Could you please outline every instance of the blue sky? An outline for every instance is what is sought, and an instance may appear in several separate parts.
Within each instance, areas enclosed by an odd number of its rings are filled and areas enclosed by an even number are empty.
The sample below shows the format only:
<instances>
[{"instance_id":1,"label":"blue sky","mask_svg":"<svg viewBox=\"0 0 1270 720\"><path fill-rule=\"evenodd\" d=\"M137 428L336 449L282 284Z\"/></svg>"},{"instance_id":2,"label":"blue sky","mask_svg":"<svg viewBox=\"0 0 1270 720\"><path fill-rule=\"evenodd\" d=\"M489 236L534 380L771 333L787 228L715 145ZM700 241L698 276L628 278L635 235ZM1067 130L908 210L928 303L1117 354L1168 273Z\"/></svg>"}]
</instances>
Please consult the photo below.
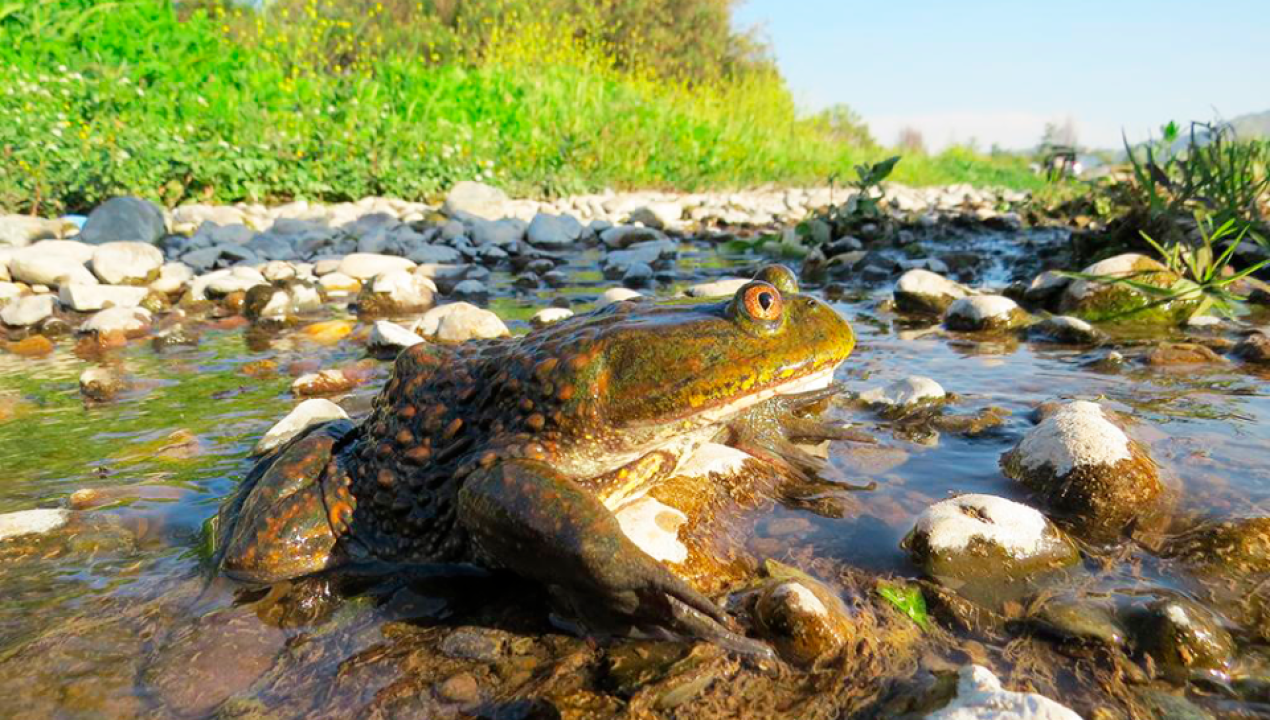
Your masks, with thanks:
<instances>
[{"instance_id":1,"label":"blue sky","mask_svg":"<svg viewBox=\"0 0 1270 720\"><path fill-rule=\"evenodd\" d=\"M985 149L995 142L1006 148L1030 147L1039 139L1046 121L1074 120L1083 146L1118 147L1122 127L1132 140L1141 139L1170 119L1185 122L1270 110L1270 0L1207 0L1194 2L1126 0L746 0L736 15L740 27L759 26L761 36L770 41L781 69L802 109L813 110L843 101L863 116L880 142L893 143L901 127L916 126L932 149L973 138Z\"/></svg>"}]
</instances>

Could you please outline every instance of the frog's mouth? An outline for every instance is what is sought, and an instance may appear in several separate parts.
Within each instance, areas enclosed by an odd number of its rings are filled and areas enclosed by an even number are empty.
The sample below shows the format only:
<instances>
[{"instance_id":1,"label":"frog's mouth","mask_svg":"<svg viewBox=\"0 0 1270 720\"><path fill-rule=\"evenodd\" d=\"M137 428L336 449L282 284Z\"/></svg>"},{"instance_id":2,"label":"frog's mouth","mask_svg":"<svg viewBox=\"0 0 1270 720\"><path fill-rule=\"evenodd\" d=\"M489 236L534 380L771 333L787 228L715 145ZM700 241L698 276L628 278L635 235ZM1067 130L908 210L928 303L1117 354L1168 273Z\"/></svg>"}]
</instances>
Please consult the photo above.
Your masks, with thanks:
<instances>
[{"instance_id":1,"label":"frog's mouth","mask_svg":"<svg viewBox=\"0 0 1270 720\"><path fill-rule=\"evenodd\" d=\"M709 423L719 422L762 402L781 395L790 395L824 389L832 383L833 376L840 362L802 377L776 384L718 406L709 408L699 413L698 417Z\"/></svg>"}]
</instances>

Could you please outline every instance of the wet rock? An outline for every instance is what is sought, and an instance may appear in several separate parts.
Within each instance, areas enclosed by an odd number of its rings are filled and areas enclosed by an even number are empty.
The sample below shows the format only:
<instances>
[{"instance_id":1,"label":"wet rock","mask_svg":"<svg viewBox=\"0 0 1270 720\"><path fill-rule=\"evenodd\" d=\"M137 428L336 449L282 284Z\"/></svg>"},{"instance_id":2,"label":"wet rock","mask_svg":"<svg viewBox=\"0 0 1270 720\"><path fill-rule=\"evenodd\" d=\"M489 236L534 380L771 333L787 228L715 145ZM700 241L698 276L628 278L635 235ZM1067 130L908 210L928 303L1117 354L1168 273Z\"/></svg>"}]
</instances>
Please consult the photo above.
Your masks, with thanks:
<instances>
[{"instance_id":1,"label":"wet rock","mask_svg":"<svg viewBox=\"0 0 1270 720\"><path fill-rule=\"evenodd\" d=\"M659 243L667 240L666 235L655 228L642 227L631 225L622 225L605 229L599 233L600 240L603 245L613 250L619 250L643 243Z\"/></svg>"},{"instance_id":2,"label":"wet rock","mask_svg":"<svg viewBox=\"0 0 1270 720\"><path fill-rule=\"evenodd\" d=\"M481 698L480 688L475 677L469 673L463 672L450 677L437 686L437 694L444 700L455 703L468 704L478 702Z\"/></svg>"},{"instance_id":3,"label":"wet rock","mask_svg":"<svg viewBox=\"0 0 1270 720\"><path fill-rule=\"evenodd\" d=\"M537 311L530 319L530 324L535 327L542 327L573 317L574 312L567 308L550 307Z\"/></svg>"},{"instance_id":4,"label":"wet rock","mask_svg":"<svg viewBox=\"0 0 1270 720\"><path fill-rule=\"evenodd\" d=\"M162 210L152 202L134 197L115 197L101 204L90 213L79 235L81 241L92 244L101 244L113 242L136 242L153 244L161 238L166 230L165 222Z\"/></svg>"},{"instance_id":5,"label":"wet rock","mask_svg":"<svg viewBox=\"0 0 1270 720\"><path fill-rule=\"evenodd\" d=\"M79 377L79 388L82 395L90 400L101 401L110 400L126 389L127 383L123 376L117 371L109 367L95 366L85 370Z\"/></svg>"},{"instance_id":6,"label":"wet rock","mask_svg":"<svg viewBox=\"0 0 1270 720\"><path fill-rule=\"evenodd\" d=\"M1270 364L1270 336L1259 331L1251 334L1241 340L1232 353L1237 357L1248 362L1260 364Z\"/></svg>"},{"instance_id":7,"label":"wet rock","mask_svg":"<svg viewBox=\"0 0 1270 720\"><path fill-rule=\"evenodd\" d=\"M934 380L921 376L909 376L882 387L864 391L858 396L861 401L874 405L893 407L907 407L926 402L943 400L946 396L945 390Z\"/></svg>"},{"instance_id":8,"label":"wet rock","mask_svg":"<svg viewBox=\"0 0 1270 720\"><path fill-rule=\"evenodd\" d=\"M854 626L849 612L839 596L827 586L811 577L792 568L769 562L772 578L760 592L755 602L755 615L764 638L772 642L781 656L790 662L806 666L837 653L854 635Z\"/></svg>"},{"instance_id":9,"label":"wet rock","mask_svg":"<svg viewBox=\"0 0 1270 720\"><path fill-rule=\"evenodd\" d=\"M275 285L279 285L297 277L297 270L291 263L279 260L274 260L266 263L260 268L260 272L263 278L268 282Z\"/></svg>"},{"instance_id":10,"label":"wet rock","mask_svg":"<svg viewBox=\"0 0 1270 720\"><path fill-rule=\"evenodd\" d=\"M44 241L15 252L10 258L8 265L12 279L32 285L43 285L54 287L70 283L93 284L98 282L96 277L70 253L50 252L48 246L55 241Z\"/></svg>"},{"instance_id":11,"label":"wet rock","mask_svg":"<svg viewBox=\"0 0 1270 720\"><path fill-rule=\"evenodd\" d=\"M28 327L36 324L53 314L56 303L55 297L51 295L27 295L12 300L0 308L0 322L13 327Z\"/></svg>"},{"instance_id":12,"label":"wet rock","mask_svg":"<svg viewBox=\"0 0 1270 720\"><path fill-rule=\"evenodd\" d=\"M899 278L894 293L896 308L902 312L938 316L943 314L955 301L973 295L971 290L942 276L926 270L914 269L906 272Z\"/></svg>"},{"instance_id":13,"label":"wet rock","mask_svg":"<svg viewBox=\"0 0 1270 720\"><path fill-rule=\"evenodd\" d=\"M190 285L194 278L194 271L184 264L178 263L167 263L160 267L158 277L148 285L154 291L167 294L179 293Z\"/></svg>"},{"instance_id":14,"label":"wet rock","mask_svg":"<svg viewBox=\"0 0 1270 720\"><path fill-rule=\"evenodd\" d=\"M29 336L19 341L8 343L4 348L9 352L22 357L41 357L52 353L55 349L54 343L46 336L38 334Z\"/></svg>"},{"instance_id":15,"label":"wet rock","mask_svg":"<svg viewBox=\"0 0 1270 720\"><path fill-rule=\"evenodd\" d=\"M1079 559L1079 552L1074 543L1040 512L1025 505L991 495L969 494L938 502L924 511L902 543L914 563L927 575L954 589L966 591L968 596L993 595L997 587L1075 564Z\"/></svg>"},{"instance_id":16,"label":"wet rock","mask_svg":"<svg viewBox=\"0 0 1270 720\"><path fill-rule=\"evenodd\" d=\"M364 281L389 272L397 270L410 271L415 267L415 263L405 258L387 255L368 253L354 253L346 256L338 265L337 272L358 280Z\"/></svg>"},{"instance_id":17,"label":"wet rock","mask_svg":"<svg viewBox=\"0 0 1270 720\"><path fill-rule=\"evenodd\" d=\"M652 268L648 265L644 263L634 263L627 267L621 278L622 283L625 287L634 288L640 288L649 286L652 283L654 274Z\"/></svg>"},{"instance_id":18,"label":"wet rock","mask_svg":"<svg viewBox=\"0 0 1270 720\"><path fill-rule=\"evenodd\" d=\"M470 216L490 220L496 220L508 216L510 199L502 190L479 182L469 181L462 181L455 184L447 194L443 206L443 212L450 217Z\"/></svg>"},{"instance_id":19,"label":"wet rock","mask_svg":"<svg viewBox=\"0 0 1270 720\"><path fill-rule=\"evenodd\" d=\"M539 213L533 218L526 231L527 241L533 246L557 249L572 247L582 236L584 229L581 223L571 215L554 215Z\"/></svg>"},{"instance_id":20,"label":"wet rock","mask_svg":"<svg viewBox=\"0 0 1270 720\"><path fill-rule=\"evenodd\" d=\"M364 285L357 301L359 312L373 316L392 316L424 312L433 306L437 287L431 279L405 270L394 270L379 275L371 282Z\"/></svg>"},{"instance_id":21,"label":"wet rock","mask_svg":"<svg viewBox=\"0 0 1270 720\"><path fill-rule=\"evenodd\" d=\"M152 341L152 346L157 353L168 349L182 347L194 347L198 346L200 339L198 335L182 325L177 325L165 329L157 333Z\"/></svg>"},{"instance_id":22,"label":"wet rock","mask_svg":"<svg viewBox=\"0 0 1270 720\"><path fill-rule=\"evenodd\" d=\"M1164 690L1155 688L1139 688L1135 693L1138 699L1153 715L1161 720L1216 720L1211 713L1195 704L1182 695L1173 694Z\"/></svg>"},{"instance_id":23,"label":"wet rock","mask_svg":"<svg viewBox=\"0 0 1270 720\"><path fill-rule=\"evenodd\" d=\"M625 288L611 288L600 295L596 302L596 308L605 307L615 303L638 298L643 297L641 293Z\"/></svg>"},{"instance_id":24,"label":"wet rock","mask_svg":"<svg viewBox=\"0 0 1270 720\"><path fill-rule=\"evenodd\" d=\"M257 285L247 290L243 303L242 311L244 316L253 321L263 319L281 319L286 317L291 310L292 304L290 295L286 290L268 285Z\"/></svg>"},{"instance_id":25,"label":"wet rock","mask_svg":"<svg viewBox=\"0 0 1270 720\"><path fill-rule=\"evenodd\" d=\"M309 373L301 376L294 381L291 386L292 393L298 396L328 395L346 392L359 384L358 379L336 368L332 368L315 373Z\"/></svg>"},{"instance_id":26,"label":"wet rock","mask_svg":"<svg viewBox=\"0 0 1270 720\"><path fill-rule=\"evenodd\" d=\"M496 662L503 653L504 639L496 632L485 628L459 627L452 632L441 642L440 651L451 658L473 660L483 662Z\"/></svg>"},{"instance_id":27,"label":"wet rock","mask_svg":"<svg viewBox=\"0 0 1270 720\"><path fill-rule=\"evenodd\" d=\"M1142 360L1148 365L1157 367L1168 366L1179 366L1226 363L1226 360L1211 349L1203 345L1192 343L1164 343L1157 344Z\"/></svg>"},{"instance_id":28,"label":"wet rock","mask_svg":"<svg viewBox=\"0 0 1270 720\"><path fill-rule=\"evenodd\" d=\"M704 298L711 297L732 297L739 289L751 280L743 278L729 278L707 283L703 283L691 286L684 291L688 297Z\"/></svg>"},{"instance_id":29,"label":"wet rock","mask_svg":"<svg viewBox=\"0 0 1270 720\"><path fill-rule=\"evenodd\" d=\"M31 534L42 534L50 532L59 528L66 524L70 518L71 512L65 509L33 509L22 511L0 514L0 541Z\"/></svg>"},{"instance_id":30,"label":"wet rock","mask_svg":"<svg viewBox=\"0 0 1270 720\"><path fill-rule=\"evenodd\" d=\"M1137 442L1131 440L1097 403L1075 400L1062 406L1029 431L1015 447L1002 456L1001 465L1006 475L1021 482L1044 499L1054 511L1108 530L1121 527L1131 519L1150 509L1164 492L1156 465Z\"/></svg>"},{"instance_id":31,"label":"wet rock","mask_svg":"<svg viewBox=\"0 0 1270 720\"><path fill-rule=\"evenodd\" d=\"M977 295L958 299L949 306L944 319L945 326L952 330L973 332L984 331L993 332L1010 330L1028 323L1029 317L1012 299L998 295Z\"/></svg>"},{"instance_id":32,"label":"wet rock","mask_svg":"<svg viewBox=\"0 0 1270 720\"><path fill-rule=\"evenodd\" d=\"M111 307L131 308L139 306L150 291L147 287L117 286L96 284L88 285L74 283L62 285L58 290L58 300L62 305L79 312L89 312Z\"/></svg>"},{"instance_id":33,"label":"wet rock","mask_svg":"<svg viewBox=\"0 0 1270 720\"><path fill-rule=\"evenodd\" d=\"M142 308L123 308L117 307L100 310L91 317L79 328L79 332L103 334L118 332L130 337L143 334L149 330L150 324L150 312Z\"/></svg>"},{"instance_id":34,"label":"wet rock","mask_svg":"<svg viewBox=\"0 0 1270 720\"><path fill-rule=\"evenodd\" d=\"M204 291L209 298L221 298L239 292L244 293L257 286L267 286L268 283L263 276L253 268L245 266L233 267L227 274L217 276L205 284Z\"/></svg>"},{"instance_id":35,"label":"wet rock","mask_svg":"<svg viewBox=\"0 0 1270 720\"><path fill-rule=\"evenodd\" d=\"M368 342L368 349L379 352L390 351L397 351L425 341L422 337L402 326L387 320L379 320L374 323Z\"/></svg>"},{"instance_id":36,"label":"wet rock","mask_svg":"<svg viewBox=\"0 0 1270 720\"><path fill-rule=\"evenodd\" d=\"M1177 323L1188 317L1195 304L1196 298L1184 299L1149 309L1144 309L1159 299L1122 284L1102 283L1091 280L1077 279L1064 290L1059 303L1060 312L1096 322L1117 319L1129 319L1138 323L1160 322ZM1179 277L1157 261L1139 254L1127 253L1103 260L1084 269L1083 274L1112 278L1133 276L1134 281L1164 288L1171 287Z\"/></svg>"},{"instance_id":37,"label":"wet rock","mask_svg":"<svg viewBox=\"0 0 1270 720\"><path fill-rule=\"evenodd\" d=\"M90 268L101 282L110 285L143 285L157 278L159 270L164 262L163 253L152 244L137 242L109 242L98 246L90 262Z\"/></svg>"},{"instance_id":38,"label":"wet rock","mask_svg":"<svg viewBox=\"0 0 1270 720\"><path fill-rule=\"evenodd\" d=\"M1126 644L1127 633L1110 603L1103 599L1070 593L1044 599L1029 620L1030 624L1046 634L1057 638L1069 646L1121 648Z\"/></svg>"},{"instance_id":39,"label":"wet rock","mask_svg":"<svg viewBox=\"0 0 1270 720\"><path fill-rule=\"evenodd\" d=\"M1215 614L1194 602L1180 598L1164 598L1138 609L1126 618L1135 644L1139 651L1150 656L1167 675L1177 681L1186 679L1193 670L1225 671L1233 660L1236 648L1234 640Z\"/></svg>"},{"instance_id":40,"label":"wet rock","mask_svg":"<svg viewBox=\"0 0 1270 720\"><path fill-rule=\"evenodd\" d=\"M459 342L471 339L506 337L511 334L506 326L496 314L465 302L458 302L436 307L425 313L415 328L415 332L447 342Z\"/></svg>"},{"instance_id":41,"label":"wet rock","mask_svg":"<svg viewBox=\"0 0 1270 720\"><path fill-rule=\"evenodd\" d=\"M1056 316L1046 318L1028 328L1028 335L1031 340L1038 341L1078 345L1099 343L1106 337L1098 329L1085 321L1078 318L1067 316Z\"/></svg>"},{"instance_id":42,"label":"wet rock","mask_svg":"<svg viewBox=\"0 0 1270 720\"><path fill-rule=\"evenodd\" d=\"M1005 690L996 676L987 668L977 665L968 665L959 670L956 696L946 707L925 716L925 720L1082 720L1078 714L1054 701L1038 694L1014 692Z\"/></svg>"},{"instance_id":43,"label":"wet rock","mask_svg":"<svg viewBox=\"0 0 1270 720\"><path fill-rule=\"evenodd\" d=\"M1206 521L1169 540L1164 551L1166 555L1182 559L1189 563L1229 573L1248 574L1270 572L1270 517L1245 517L1233 519Z\"/></svg>"},{"instance_id":44,"label":"wet rock","mask_svg":"<svg viewBox=\"0 0 1270 720\"><path fill-rule=\"evenodd\" d=\"M66 224L59 220L51 220L23 215L11 215L0 215L0 247L23 247L40 240L57 238L61 236Z\"/></svg>"},{"instance_id":45,"label":"wet rock","mask_svg":"<svg viewBox=\"0 0 1270 720\"><path fill-rule=\"evenodd\" d=\"M1061 296L1072 281L1071 277L1062 273L1054 271L1045 271L1032 280L1024 292L1023 297L1025 302L1032 305L1048 308L1056 307Z\"/></svg>"},{"instance_id":46,"label":"wet rock","mask_svg":"<svg viewBox=\"0 0 1270 720\"><path fill-rule=\"evenodd\" d=\"M252 450L253 455L262 455L284 444L308 428L316 424L339 420L347 420L348 416L341 407L328 400L322 399L309 399L300 403L287 415L267 431Z\"/></svg>"},{"instance_id":47,"label":"wet rock","mask_svg":"<svg viewBox=\"0 0 1270 720\"><path fill-rule=\"evenodd\" d=\"M182 717L205 717L227 699L245 691L271 667L284 646L286 636L280 629L261 622L248 607L210 613L191 622L178 625L176 630L158 644L159 654L145 670L144 681L150 694L161 703L166 715Z\"/></svg>"},{"instance_id":48,"label":"wet rock","mask_svg":"<svg viewBox=\"0 0 1270 720\"><path fill-rule=\"evenodd\" d=\"M469 278L456 283L452 290L451 294L457 297L461 297L475 299L484 298L489 295L489 290L485 283L475 278Z\"/></svg>"}]
</instances>

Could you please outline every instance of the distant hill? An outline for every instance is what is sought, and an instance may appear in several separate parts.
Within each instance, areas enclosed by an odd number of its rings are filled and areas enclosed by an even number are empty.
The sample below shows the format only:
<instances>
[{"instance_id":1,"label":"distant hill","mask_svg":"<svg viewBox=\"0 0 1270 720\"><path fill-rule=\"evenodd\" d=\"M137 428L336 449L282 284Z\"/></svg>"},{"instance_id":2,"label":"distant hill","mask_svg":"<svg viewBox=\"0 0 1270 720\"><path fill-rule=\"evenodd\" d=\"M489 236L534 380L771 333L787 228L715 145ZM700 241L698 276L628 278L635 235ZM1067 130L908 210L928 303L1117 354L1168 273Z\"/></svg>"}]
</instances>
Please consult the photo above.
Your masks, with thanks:
<instances>
[{"instance_id":1,"label":"distant hill","mask_svg":"<svg viewBox=\"0 0 1270 720\"><path fill-rule=\"evenodd\" d=\"M1231 120L1230 124L1234 127L1238 136L1243 139L1263 138L1270 138L1270 110L1261 112L1243 115Z\"/></svg>"}]
</instances>

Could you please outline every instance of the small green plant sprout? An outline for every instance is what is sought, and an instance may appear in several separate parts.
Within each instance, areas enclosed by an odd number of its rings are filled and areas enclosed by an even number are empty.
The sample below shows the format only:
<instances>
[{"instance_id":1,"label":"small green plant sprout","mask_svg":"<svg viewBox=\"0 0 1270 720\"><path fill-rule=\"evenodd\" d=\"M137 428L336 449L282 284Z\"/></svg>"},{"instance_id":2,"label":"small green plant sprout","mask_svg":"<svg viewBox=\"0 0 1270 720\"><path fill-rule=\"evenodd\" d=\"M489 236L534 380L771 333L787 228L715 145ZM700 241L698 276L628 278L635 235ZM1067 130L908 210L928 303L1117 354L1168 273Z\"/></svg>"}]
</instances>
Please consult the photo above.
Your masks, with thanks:
<instances>
[{"instance_id":1,"label":"small green plant sprout","mask_svg":"<svg viewBox=\"0 0 1270 720\"><path fill-rule=\"evenodd\" d=\"M848 212L852 215L863 218L877 218L880 214L880 209L877 202L880 198L879 186L893 171L896 165L901 160L900 156L894 156L876 163L855 165L857 180L848 183L858 191L848 202L849 206L854 203L854 207L848 207Z\"/></svg>"},{"instance_id":2,"label":"small green plant sprout","mask_svg":"<svg viewBox=\"0 0 1270 720\"><path fill-rule=\"evenodd\" d=\"M879 583L877 590L878 594L893 605L901 612L915 622L924 630L929 630L930 622L925 600L920 588L915 586L896 585L885 583Z\"/></svg>"},{"instance_id":3,"label":"small green plant sprout","mask_svg":"<svg viewBox=\"0 0 1270 720\"><path fill-rule=\"evenodd\" d=\"M1145 305L1131 309L1112 319L1120 319L1176 302L1196 302L1190 317L1198 317L1211 312L1223 317L1235 317L1247 313L1246 298L1230 289L1233 284L1270 264L1270 258L1236 271L1230 265L1238 248L1248 234L1248 226L1237 227L1237 221L1232 218L1215 227L1213 221L1197 213L1196 219L1201 241L1196 245L1184 242L1161 244L1145 232L1140 232L1143 239L1155 250L1164 266L1178 278L1166 288L1143 281L1143 276L1157 274L1151 270L1122 276L1108 276L1079 273L1066 273L1076 278L1099 283L1125 286L1154 299Z\"/></svg>"}]
</instances>

